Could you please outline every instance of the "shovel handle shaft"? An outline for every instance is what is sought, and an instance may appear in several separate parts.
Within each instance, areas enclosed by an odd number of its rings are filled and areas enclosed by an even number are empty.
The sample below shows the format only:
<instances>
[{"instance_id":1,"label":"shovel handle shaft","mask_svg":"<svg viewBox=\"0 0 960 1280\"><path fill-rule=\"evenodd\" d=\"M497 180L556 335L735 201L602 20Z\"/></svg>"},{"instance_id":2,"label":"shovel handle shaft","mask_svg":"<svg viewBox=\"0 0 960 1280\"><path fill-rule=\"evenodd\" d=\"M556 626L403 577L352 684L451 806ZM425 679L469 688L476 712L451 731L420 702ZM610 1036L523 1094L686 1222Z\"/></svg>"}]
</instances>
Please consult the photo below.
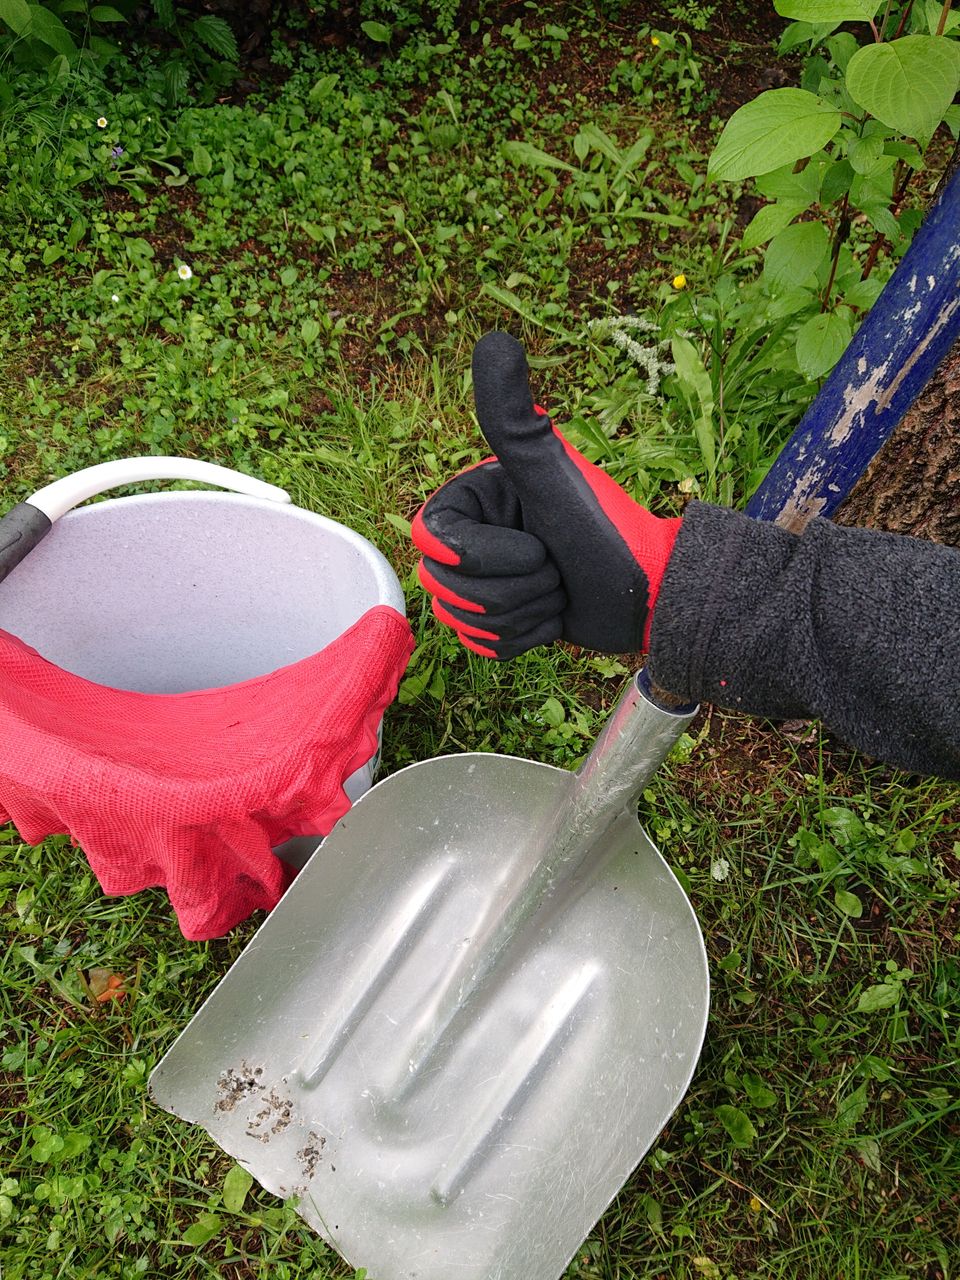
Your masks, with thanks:
<instances>
[{"instance_id":1,"label":"shovel handle shaft","mask_svg":"<svg viewBox=\"0 0 960 1280\"><path fill-rule=\"evenodd\" d=\"M576 867L615 820L637 800L696 712L697 705L670 706L653 686L645 669L633 677L586 760L574 776L568 796L547 838L545 852L527 889L538 899L551 890L554 883Z\"/></svg>"},{"instance_id":2,"label":"shovel handle shaft","mask_svg":"<svg viewBox=\"0 0 960 1280\"><path fill-rule=\"evenodd\" d=\"M582 767L569 777L569 784L553 820L537 835L527 873L505 893L506 906L498 905L474 935L471 946L445 974L428 1009L403 1041L390 1098L397 1103L418 1084L448 1029L499 962L502 955L559 884L573 877L600 847L604 836L637 799L698 708L694 706L671 707L658 697L645 671L633 677Z\"/></svg>"},{"instance_id":3,"label":"shovel handle shaft","mask_svg":"<svg viewBox=\"0 0 960 1280\"><path fill-rule=\"evenodd\" d=\"M539 854L523 884L516 886L509 907L497 922L481 960L471 977L470 987L476 986L491 969L502 951L561 883L570 878L588 861L614 823L637 802L644 789L698 709L696 705L671 708L658 700L645 670L634 675L585 761L571 778L569 789L553 820L541 834Z\"/></svg>"}]
</instances>

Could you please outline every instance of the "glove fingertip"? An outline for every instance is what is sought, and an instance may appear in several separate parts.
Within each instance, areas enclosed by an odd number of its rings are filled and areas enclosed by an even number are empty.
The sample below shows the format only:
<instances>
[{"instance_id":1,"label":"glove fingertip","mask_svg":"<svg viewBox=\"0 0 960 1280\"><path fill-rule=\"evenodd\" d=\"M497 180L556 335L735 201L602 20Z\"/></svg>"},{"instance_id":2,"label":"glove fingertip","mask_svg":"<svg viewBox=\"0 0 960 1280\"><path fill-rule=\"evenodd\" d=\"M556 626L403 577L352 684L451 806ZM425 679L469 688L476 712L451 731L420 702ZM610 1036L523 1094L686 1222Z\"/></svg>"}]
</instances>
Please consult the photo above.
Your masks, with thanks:
<instances>
[{"instance_id":1,"label":"glove fingertip","mask_svg":"<svg viewBox=\"0 0 960 1280\"><path fill-rule=\"evenodd\" d=\"M428 527L424 517L424 513L429 505L429 501L418 510L411 523L411 536L414 543L423 554L440 563L453 566L459 565L461 559L460 555L447 545Z\"/></svg>"},{"instance_id":2,"label":"glove fingertip","mask_svg":"<svg viewBox=\"0 0 960 1280\"><path fill-rule=\"evenodd\" d=\"M458 639L464 647L482 656L497 659L502 658L496 651L483 645L479 641L463 632L457 632Z\"/></svg>"}]
</instances>

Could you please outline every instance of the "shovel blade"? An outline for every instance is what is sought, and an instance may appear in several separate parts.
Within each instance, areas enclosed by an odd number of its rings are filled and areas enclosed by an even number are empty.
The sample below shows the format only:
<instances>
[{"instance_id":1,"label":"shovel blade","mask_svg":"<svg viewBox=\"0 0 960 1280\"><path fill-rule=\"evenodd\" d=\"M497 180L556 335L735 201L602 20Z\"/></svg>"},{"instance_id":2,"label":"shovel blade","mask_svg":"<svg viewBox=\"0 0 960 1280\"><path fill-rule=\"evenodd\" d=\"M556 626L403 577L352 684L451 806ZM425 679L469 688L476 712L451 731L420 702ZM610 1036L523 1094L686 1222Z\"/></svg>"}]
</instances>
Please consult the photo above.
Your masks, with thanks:
<instances>
[{"instance_id":1,"label":"shovel blade","mask_svg":"<svg viewBox=\"0 0 960 1280\"><path fill-rule=\"evenodd\" d=\"M618 818L577 872L546 899L448 1021L433 1018L449 999L449 974L464 973L488 923L528 876L541 851L531 833L547 830L572 781L565 770L502 756L469 753L416 764L376 785L337 826L153 1074L150 1091L160 1106L202 1127L270 1191L295 1200L306 1223L373 1280L555 1280L680 1103L700 1054L708 1010L708 976L702 937L689 901L631 810Z\"/></svg>"}]
</instances>

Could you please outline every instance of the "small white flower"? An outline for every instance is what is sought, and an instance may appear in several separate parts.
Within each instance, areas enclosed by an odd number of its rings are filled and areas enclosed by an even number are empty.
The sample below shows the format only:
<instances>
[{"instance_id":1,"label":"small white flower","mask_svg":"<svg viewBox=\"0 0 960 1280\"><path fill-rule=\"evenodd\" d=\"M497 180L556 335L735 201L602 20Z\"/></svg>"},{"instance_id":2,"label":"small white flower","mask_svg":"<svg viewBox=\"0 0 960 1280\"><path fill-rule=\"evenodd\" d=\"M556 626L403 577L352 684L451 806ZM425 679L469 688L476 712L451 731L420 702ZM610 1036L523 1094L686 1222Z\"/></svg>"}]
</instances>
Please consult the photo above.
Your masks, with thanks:
<instances>
[{"instance_id":1,"label":"small white flower","mask_svg":"<svg viewBox=\"0 0 960 1280\"><path fill-rule=\"evenodd\" d=\"M119 302L119 295L115 294L111 294L111 301L115 303Z\"/></svg>"},{"instance_id":2,"label":"small white flower","mask_svg":"<svg viewBox=\"0 0 960 1280\"><path fill-rule=\"evenodd\" d=\"M108 120L102 116L97 119L96 124L98 128L103 129L107 128Z\"/></svg>"},{"instance_id":3,"label":"small white flower","mask_svg":"<svg viewBox=\"0 0 960 1280\"><path fill-rule=\"evenodd\" d=\"M720 882L726 880L730 873L731 868L729 863L725 858L720 858L713 861L711 867L711 875L714 880Z\"/></svg>"},{"instance_id":4,"label":"small white flower","mask_svg":"<svg viewBox=\"0 0 960 1280\"><path fill-rule=\"evenodd\" d=\"M184 281L190 280L193 275L191 268L185 264L181 264L177 269L177 273L179 278Z\"/></svg>"}]
</instances>

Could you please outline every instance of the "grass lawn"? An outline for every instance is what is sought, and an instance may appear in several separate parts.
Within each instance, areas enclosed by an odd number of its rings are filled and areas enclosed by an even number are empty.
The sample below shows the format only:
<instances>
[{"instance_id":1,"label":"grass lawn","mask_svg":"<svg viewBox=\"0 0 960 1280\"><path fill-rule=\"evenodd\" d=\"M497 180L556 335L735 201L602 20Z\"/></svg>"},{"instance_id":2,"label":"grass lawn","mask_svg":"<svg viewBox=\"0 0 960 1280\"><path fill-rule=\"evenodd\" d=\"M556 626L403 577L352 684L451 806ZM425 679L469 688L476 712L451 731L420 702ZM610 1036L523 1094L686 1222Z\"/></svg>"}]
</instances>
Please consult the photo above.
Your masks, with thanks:
<instances>
[{"instance_id":1,"label":"grass lawn","mask_svg":"<svg viewBox=\"0 0 960 1280\"><path fill-rule=\"evenodd\" d=\"M374 541L399 571L419 647L385 725L384 770L445 752L490 749L568 766L585 754L630 669L628 661L557 647L499 666L468 654L439 631L416 584L406 526L426 493L482 453L471 411L469 350L486 328L507 327L527 344L540 398L586 452L662 514L679 512L690 495L741 506L817 390L791 354L792 297L761 288L762 250L743 250L739 236L758 204L737 186L706 183L706 156L732 109L797 68L772 50L782 22L767 11L726 16L693 3L680 16L712 11L703 32L648 4L590 7L510 6L445 35L416 33L389 45L304 24L276 30L270 58L214 92L176 93L161 50L145 47L101 74L75 73L55 98L43 74L23 71L0 119L0 456L6 508L52 478L101 460L141 453L178 453L223 462L289 488L296 503L343 521ZM743 1280L952 1280L960 1267L960 789L871 765L811 724L773 726L705 708L643 799L643 820L689 892L706 938L714 993L706 1047L689 1093L656 1145L570 1264L569 1277ZM256 919L211 944L184 941L161 890L109 899L65 836L33 848L0 830L0 909L4 930L0 1015L0 1273L3 1279L325 1280L357 1274L201 1134L155 1108L145 1095L148 1073L254 932ZM100 999L113 975L124 998Z\"/></svg>"}]
</instances>

